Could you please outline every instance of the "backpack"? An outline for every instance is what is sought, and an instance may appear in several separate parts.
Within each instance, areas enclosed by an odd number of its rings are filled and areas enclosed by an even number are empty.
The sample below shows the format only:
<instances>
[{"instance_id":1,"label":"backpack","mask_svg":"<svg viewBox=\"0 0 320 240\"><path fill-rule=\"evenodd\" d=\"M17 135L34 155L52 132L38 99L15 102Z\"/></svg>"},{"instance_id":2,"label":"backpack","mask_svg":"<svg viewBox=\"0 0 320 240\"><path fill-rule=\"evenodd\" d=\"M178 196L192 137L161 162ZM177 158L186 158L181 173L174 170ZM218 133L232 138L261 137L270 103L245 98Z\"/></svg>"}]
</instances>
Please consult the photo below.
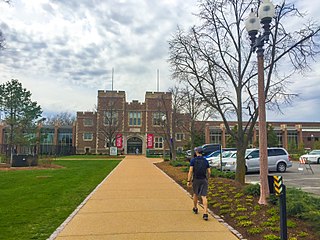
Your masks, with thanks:
<instances>
[{"instance_id":1,"label":"backpack","mask_svg":"<svg viewBox=\"0 0 320 240\"><path fill-rule=\"evenodd\" d=\"M196 159L195 157L194 167L193 165L194 178L199 179L205 179L207 176L207 170L208 164L206 159L202 157L197 157Z\"/></svg>"}]
</instances>

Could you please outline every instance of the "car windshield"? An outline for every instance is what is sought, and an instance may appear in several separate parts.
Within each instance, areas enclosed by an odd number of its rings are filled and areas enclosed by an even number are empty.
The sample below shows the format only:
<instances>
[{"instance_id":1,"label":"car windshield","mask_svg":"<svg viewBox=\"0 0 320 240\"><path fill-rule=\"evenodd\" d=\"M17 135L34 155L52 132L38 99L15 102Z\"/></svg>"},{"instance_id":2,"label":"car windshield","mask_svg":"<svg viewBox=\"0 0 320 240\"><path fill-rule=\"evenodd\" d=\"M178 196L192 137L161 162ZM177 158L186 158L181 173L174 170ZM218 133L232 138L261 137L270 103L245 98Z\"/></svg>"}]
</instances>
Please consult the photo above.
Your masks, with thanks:
<instances>
[{"instance_id":1,"label":"car windshield","mask_svg":"<svg viewBox=\"0 0 320 240\"><path fill-rule=\"evenodd\" d=\"M245 156L247 156L253 151L257 149L255 149L247 149L245 153Z\"/></svg>"},{"instance_id":2,"label":"car windshield","mask_svg":"<svg viewBox=\"0 0 320 240\"><path fill-rule=\"evenodd\" d=\"M237 152L235 152L231 154L230 158L236 158L237 156Z\"/></svg>"},{"instance_id":3,"label":"car windshield","mask_svg":"<svg viewBox=\"0 0 320 240\"><path fill-rule=\"evenodd\" d=\"M207 155L207 157L215 157L219 156L220 152L219 149L218 151L213 152Z\"/></svg>"},{"instance_id":4,"label":"car windshield","mask_svg":"<svg viewBox=\"0 0 320 240\"><path fill-rule=\"evenodd\" d=\"M224 158L229 157L233 156L231 155L235 153L232 151L226 151L222 153L222 157Z\"/></svg>"},{"instance_id":5,"label":"car windshield","mask_svg":"<svg viewBox=\"0 0 320 240\"><path fill-rule=\"evenodd\" d=\"M320 155L320 150L314 150L310 152L309 155Z\"/></svg>"}]
</instances>

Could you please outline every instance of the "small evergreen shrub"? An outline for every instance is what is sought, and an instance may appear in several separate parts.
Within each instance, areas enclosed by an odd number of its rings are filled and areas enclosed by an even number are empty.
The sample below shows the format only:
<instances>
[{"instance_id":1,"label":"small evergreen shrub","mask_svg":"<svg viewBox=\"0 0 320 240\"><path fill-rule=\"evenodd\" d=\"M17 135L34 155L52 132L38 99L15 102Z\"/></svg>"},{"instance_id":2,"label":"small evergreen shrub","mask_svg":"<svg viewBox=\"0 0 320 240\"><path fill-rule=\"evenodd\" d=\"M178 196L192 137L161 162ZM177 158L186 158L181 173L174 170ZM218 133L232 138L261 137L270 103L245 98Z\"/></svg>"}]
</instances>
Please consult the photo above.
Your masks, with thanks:
<instances>
[{"instance_id":1,"label":"small evergreen shrub","mask_svg":"<svg viewBox=\"0 0 320 240\"><path fill-rule=\"evenodd\" d=\"M246 186L245 187L243 191L245 193L243 194L255 196L260 196L260 185L258 184L250 184Z\"/></svg>"},{"instance_id":2,"label":"small evergreen shrub","mask_svg":"<svg viewBox=\"0 0 320 240\"><path fill-rule=\"evenodd\" d=\"M185 161L179 161L175 160L177 161L170 161L170 165L174 167L176 167L189 166L189 163Z\"/></svg>"},{"instance_id":3,"label":"small evergreen shrub","mask_svg":"<svg viewBox=\"0 0 320 240\"><path fill-rule=\"evenodd\" d=\"M261 233L262 231L262 229L258 227L254 227L249 229L248 230L247 232L252 235Z\"/></svg>"},{"instance_id":4,"label":"small evergreen shrub","mask_svg":"<svg viewBox=\"0 0 320 240\"><path fill-rule=\"evenodd\" d=\"M240 221L237 225L243 227L248 227L253 225L253 222L249 220L244 220Z\"/></svg>"},{"instance_id":5,"label":"small evergreen shrub","mask_svg":"<svg viewBox=\"0 0 320 240\"><path fill-rule=\"evenodd\" d=\"M280 237L277 236L272 234L267 234L269 235L264 235L264 239L267 240L280 240Z\"/></svg>"}]
</instances>

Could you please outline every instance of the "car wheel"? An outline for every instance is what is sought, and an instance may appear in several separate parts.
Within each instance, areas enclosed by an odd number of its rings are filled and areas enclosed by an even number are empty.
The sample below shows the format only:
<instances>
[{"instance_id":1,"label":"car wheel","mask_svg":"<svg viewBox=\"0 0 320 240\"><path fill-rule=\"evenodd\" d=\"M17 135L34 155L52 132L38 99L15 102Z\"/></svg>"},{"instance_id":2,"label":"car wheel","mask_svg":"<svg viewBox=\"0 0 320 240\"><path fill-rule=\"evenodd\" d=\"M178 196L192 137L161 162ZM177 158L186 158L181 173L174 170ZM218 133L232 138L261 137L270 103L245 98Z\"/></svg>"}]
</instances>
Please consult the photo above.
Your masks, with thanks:
<instances>
[{"instance_id":1,"label":"car wheel","mask_svg":"<svg viewBox=\"0 0 320 240\"><path fill-rule=\"evenodd\" d=\"M320 164L320 158L317 159L317 164Z\"/></svg>"},{"instance_id":2,"label":"car wheel","mask_svg":"<svg viewBox=\"0 0 320 240\"><path fill-rule=\"evenodd\" d=\"M280 172L285 172L286 170L286 164L283 162L279 162L281 163L278 163L277 167L277 171Z\"/></svg>"}]
</instances>

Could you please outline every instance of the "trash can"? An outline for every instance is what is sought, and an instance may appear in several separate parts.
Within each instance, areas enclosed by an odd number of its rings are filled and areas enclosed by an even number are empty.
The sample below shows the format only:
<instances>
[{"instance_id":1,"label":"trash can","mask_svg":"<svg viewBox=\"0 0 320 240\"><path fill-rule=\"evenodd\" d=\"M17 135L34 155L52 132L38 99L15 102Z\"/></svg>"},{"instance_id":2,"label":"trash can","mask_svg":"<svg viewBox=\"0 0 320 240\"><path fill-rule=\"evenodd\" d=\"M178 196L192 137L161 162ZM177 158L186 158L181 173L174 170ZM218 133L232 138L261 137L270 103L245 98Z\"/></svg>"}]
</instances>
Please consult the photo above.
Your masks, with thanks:
<instances>
[{"instance_id":1,"label":"trash can","mask_svg":"<svg viewBox=\"0 0 320 240\"><path fill-rule=\"evenodd\" d=\"M37 166L38 164L37 156L35 155L24 155L16 154L12 156L12 162L11 166L14 167L22 167L33 166Z\"/></svg>"}]
</instances>

